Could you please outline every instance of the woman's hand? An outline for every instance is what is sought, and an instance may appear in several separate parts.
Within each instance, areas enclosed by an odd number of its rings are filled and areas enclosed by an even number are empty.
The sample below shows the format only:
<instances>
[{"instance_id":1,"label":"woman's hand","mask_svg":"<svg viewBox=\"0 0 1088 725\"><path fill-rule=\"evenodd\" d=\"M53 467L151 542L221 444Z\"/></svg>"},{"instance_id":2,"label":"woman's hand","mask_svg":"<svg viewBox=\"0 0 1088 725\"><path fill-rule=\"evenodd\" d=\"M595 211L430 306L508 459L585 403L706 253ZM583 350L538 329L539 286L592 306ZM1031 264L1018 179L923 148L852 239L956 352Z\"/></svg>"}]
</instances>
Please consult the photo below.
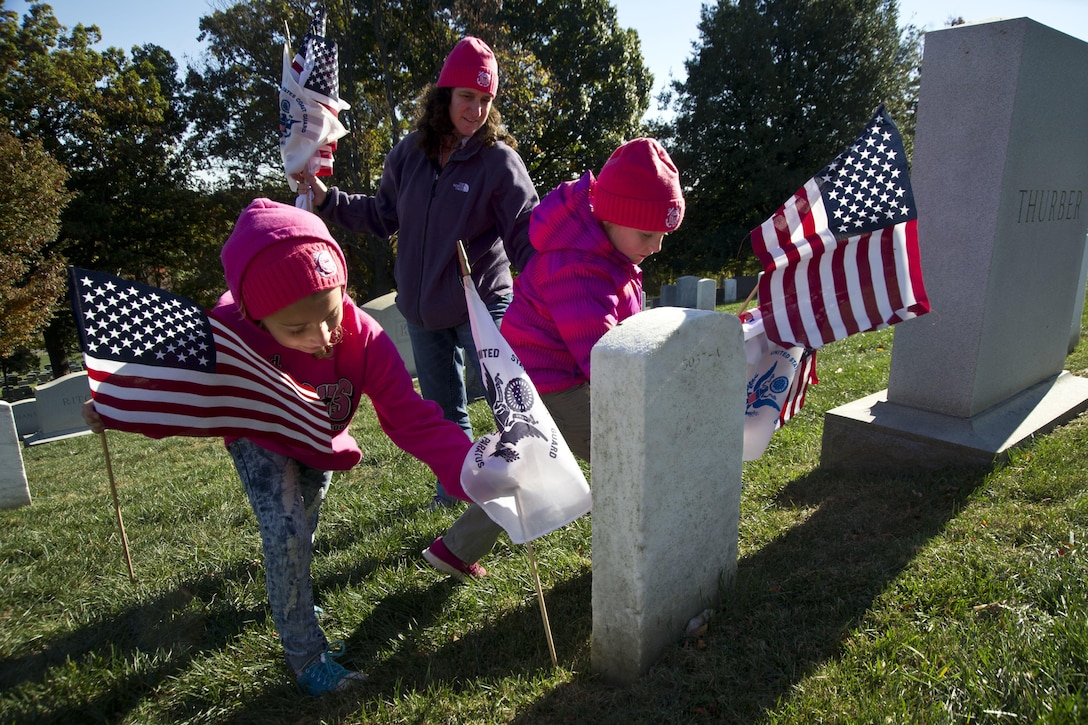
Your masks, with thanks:
<instances>
[{"instance_id":1,"label":"woman's hand","mask_svg":"<svg viewBox=\"0 0 1088 725\"><path fill-rule=\"evenodd\" d=\"M298 183L298 194L303 195L312 192L312 199L314 207L322 206L327 198L327 186L311 172L307 170L293 175Z\"/></svg>"}]
</instances>

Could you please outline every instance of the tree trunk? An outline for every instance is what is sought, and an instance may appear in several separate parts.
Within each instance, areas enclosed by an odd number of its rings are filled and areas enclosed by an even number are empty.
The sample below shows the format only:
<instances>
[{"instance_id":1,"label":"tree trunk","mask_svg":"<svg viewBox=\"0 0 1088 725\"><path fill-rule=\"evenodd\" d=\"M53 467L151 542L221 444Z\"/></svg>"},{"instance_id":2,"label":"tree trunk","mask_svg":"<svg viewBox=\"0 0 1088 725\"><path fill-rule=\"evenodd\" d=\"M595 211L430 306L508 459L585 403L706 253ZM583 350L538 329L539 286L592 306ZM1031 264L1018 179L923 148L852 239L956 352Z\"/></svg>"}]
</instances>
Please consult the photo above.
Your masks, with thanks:
<instances>
[{"instance_id":1,"label":"tree trunk","mask_svg":"<svg viewBox=\"0 0 1088 725\"><path fill-rule=\"evenodd\" d=\"M57 314L43 332L45 348L50 362L53 378L56 379L69 373L70 369L67 349L72 333L72 322Z\"/></svg>"}]
</instances>

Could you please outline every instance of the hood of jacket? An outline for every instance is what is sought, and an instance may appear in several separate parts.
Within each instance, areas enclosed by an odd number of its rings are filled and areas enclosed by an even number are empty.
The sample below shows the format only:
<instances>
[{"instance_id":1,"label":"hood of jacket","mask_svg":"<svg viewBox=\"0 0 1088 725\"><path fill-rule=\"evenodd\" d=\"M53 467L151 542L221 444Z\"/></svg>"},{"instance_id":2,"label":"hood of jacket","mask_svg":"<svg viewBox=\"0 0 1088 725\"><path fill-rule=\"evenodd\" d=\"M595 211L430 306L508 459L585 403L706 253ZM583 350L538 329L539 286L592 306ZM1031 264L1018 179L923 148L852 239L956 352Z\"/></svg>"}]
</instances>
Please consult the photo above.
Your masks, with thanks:
<instances>
[{"instance_id":1,"label":"hood of jacket","mask_svg":"<svg viewBox=\"0 0 1088 725\"><path fill-rule=\"evenodd\" d=\"M599 221L592 213L591 193L595 180L592 171L588 171L577 180L562 183L542 199L531 215L529 233L530 242L539 253L562 250L577 250L607 257L615 257L631 264L611 243Z\"/></svg>"}]
</instances>

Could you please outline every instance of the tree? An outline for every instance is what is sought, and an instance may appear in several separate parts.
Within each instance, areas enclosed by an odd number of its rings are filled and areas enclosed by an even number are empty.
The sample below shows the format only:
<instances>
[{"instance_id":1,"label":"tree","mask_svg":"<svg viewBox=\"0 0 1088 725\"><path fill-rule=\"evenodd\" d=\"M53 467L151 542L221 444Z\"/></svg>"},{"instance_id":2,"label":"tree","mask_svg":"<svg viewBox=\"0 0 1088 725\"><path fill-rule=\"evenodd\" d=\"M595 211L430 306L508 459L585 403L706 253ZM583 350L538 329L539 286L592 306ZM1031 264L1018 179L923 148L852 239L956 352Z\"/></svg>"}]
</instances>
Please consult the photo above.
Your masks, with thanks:
<instances>
[{"instance_id":1,"label":"tree","mask_svg":"<svg viewBox=\"0 0 1088 725\"><path fill-rule=\"evenodd\" d=\"M653 77L643 63L640 41L636 31L619 27L615 6L606 0L553 0L533 3L505 3L497 16L498 26L507 30L500 36L506 55L499 58L501 71L508 67L513 78L500 93L511 97L501 102L505 119L518 138L522 154L536 186L544 192L591 169L598 170L614 150L624 142L639 135L642 117L649 106Z\"/></svg>"},{"instance_id":2,"label":"tree","mask_svg":"<svg viewBox=\"0 0 1088 725\"><path fill-rule=\"evenodd\" d=\"M495 50L500 69L499 108L538 189L543 192L591 168L598 168L617 145L637 133L639 120L648 105L651 79L643 64L636 34L618 28L614 7L605 0L553 0L514 4L491 0L348 0L327 3L327 33L339 46L340 95L352 106L339 114L350 134L338 142L333 183L357 193L375 192L386 155L412 124L415 100L437 77L446 54L463 34L479 35ZM210 51L202 68L191 69L187 78L187 116L195 120L197 152L216 163L231 184L278 184L280 198L288 196L275 134L285 23L291 30L290 47L294 52L311 19L311 5L299 0L256 0L232 4L201 18L201 31ZM332 229L348 255L352 283L365 299L391 290L393 254L389 241Z\"/></svg>"},{"instance_id":3,"label":"tree","mask_svg":"<svg viewBox=\"0 0 1088 725\"><path fill-rule=\"evenodd\" d=\"M661 255L674 273L714 273L737 270L748 247L747 233L768 217L808 179L850 144L882 102L908 138L912 135L920 41L916 28L897 29L897 0L720 0L716 6L704 6L699 24L700 38L694 57L686 61L687 79L673 85L677 95L674 149L689 207L685 221Z\"/></svg>"},{"instance_id":4,"label":"tree","mask_svg":"<svg viewBox=\"0 0 1088 725\"><path fill-rule=\"evenodd\" d=\"M167 51L155 45L133 48L130 56L120 49L94 50L101 37L97 27L78 25L69 33L59 24L48 5L32 4L20 25L14 12L4 11L0 17L0 115L8 132L25 142L36 142L68 172L67 187L73 194L61 217L61 232L45 252L47 258L120 273L155 283L177 270L187 270L188 260L207 241L195 222L197 195L185 186L188 168L178 149L187 125L180 111L176 63ZM72 343L73 324L66 305L57 305L44 335L54 374L61 375L68 370L66 354Z\"/></svg>"},{"instance_id":5,"label":"tree","mask_svg":"<svg viewBox=\"0 0 1088 725\"><path fill-rule=\"evenodd\" d=\"M33 345L50 319L52 312L64 295L66 284L63 259L49 256L47 252L59 233L61 212L70 196L65 187L66 175L64 168L45 152L38 141L23 142L4 130L0 130L0 175L8 181L0 185L0 358L8 358L19 348Z\"/></svg>"}]
</instances>

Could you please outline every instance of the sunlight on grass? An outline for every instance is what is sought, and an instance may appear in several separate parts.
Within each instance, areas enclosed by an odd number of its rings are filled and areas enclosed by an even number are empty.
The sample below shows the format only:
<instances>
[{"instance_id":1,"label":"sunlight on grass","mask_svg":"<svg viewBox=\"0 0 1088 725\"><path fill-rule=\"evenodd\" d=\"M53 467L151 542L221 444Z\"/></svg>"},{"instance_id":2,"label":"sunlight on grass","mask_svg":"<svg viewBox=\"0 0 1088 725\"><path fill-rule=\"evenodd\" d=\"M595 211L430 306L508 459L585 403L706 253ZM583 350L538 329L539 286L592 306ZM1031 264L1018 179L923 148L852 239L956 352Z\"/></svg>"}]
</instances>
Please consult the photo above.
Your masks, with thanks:
<instances>
[{"instance_id":1,"label":"sunlight on grass","mask_svg":"<svg viewBox=\"0 0 1088 725\"><path fill-rule=\"evenodd\" d=\"M533 543L560 667L552 668L527 550L504 539L484 561L491 577L461 585L427 567L419 552L456 519L458 511L428 511L433 474L386 439L366 404L351 427L365 452L361 465L334 478L318 533L313 573L323 628L347 644L346 663L367 672L370 681L357 691L315 700L300 695L284 665L265 599L263 564L253 516L220 440L172 439L158 441L111 432L110 448L137 580L129 582L98 437L86 436L23 450L34 505L4 512L0 548L0 722L210 723L215 722L442 723L901 723L1085 721L1088 704L1088 486L1088 425L1082 417L1033 441L990 470L905 471L882 476L827 472L818 468L823 412L886 387L894 336L889 328L823 347L806 406L774 439L763 458L744 464L738 570L704 636L677 642L635 687L608 688L591 673L592 515ZM1067 360L1070 371L1088 372L1088 353L1082 344ZM488 427L488 408L476 401L471 414L480 431Z\"/></svg>"}]
</instances>

